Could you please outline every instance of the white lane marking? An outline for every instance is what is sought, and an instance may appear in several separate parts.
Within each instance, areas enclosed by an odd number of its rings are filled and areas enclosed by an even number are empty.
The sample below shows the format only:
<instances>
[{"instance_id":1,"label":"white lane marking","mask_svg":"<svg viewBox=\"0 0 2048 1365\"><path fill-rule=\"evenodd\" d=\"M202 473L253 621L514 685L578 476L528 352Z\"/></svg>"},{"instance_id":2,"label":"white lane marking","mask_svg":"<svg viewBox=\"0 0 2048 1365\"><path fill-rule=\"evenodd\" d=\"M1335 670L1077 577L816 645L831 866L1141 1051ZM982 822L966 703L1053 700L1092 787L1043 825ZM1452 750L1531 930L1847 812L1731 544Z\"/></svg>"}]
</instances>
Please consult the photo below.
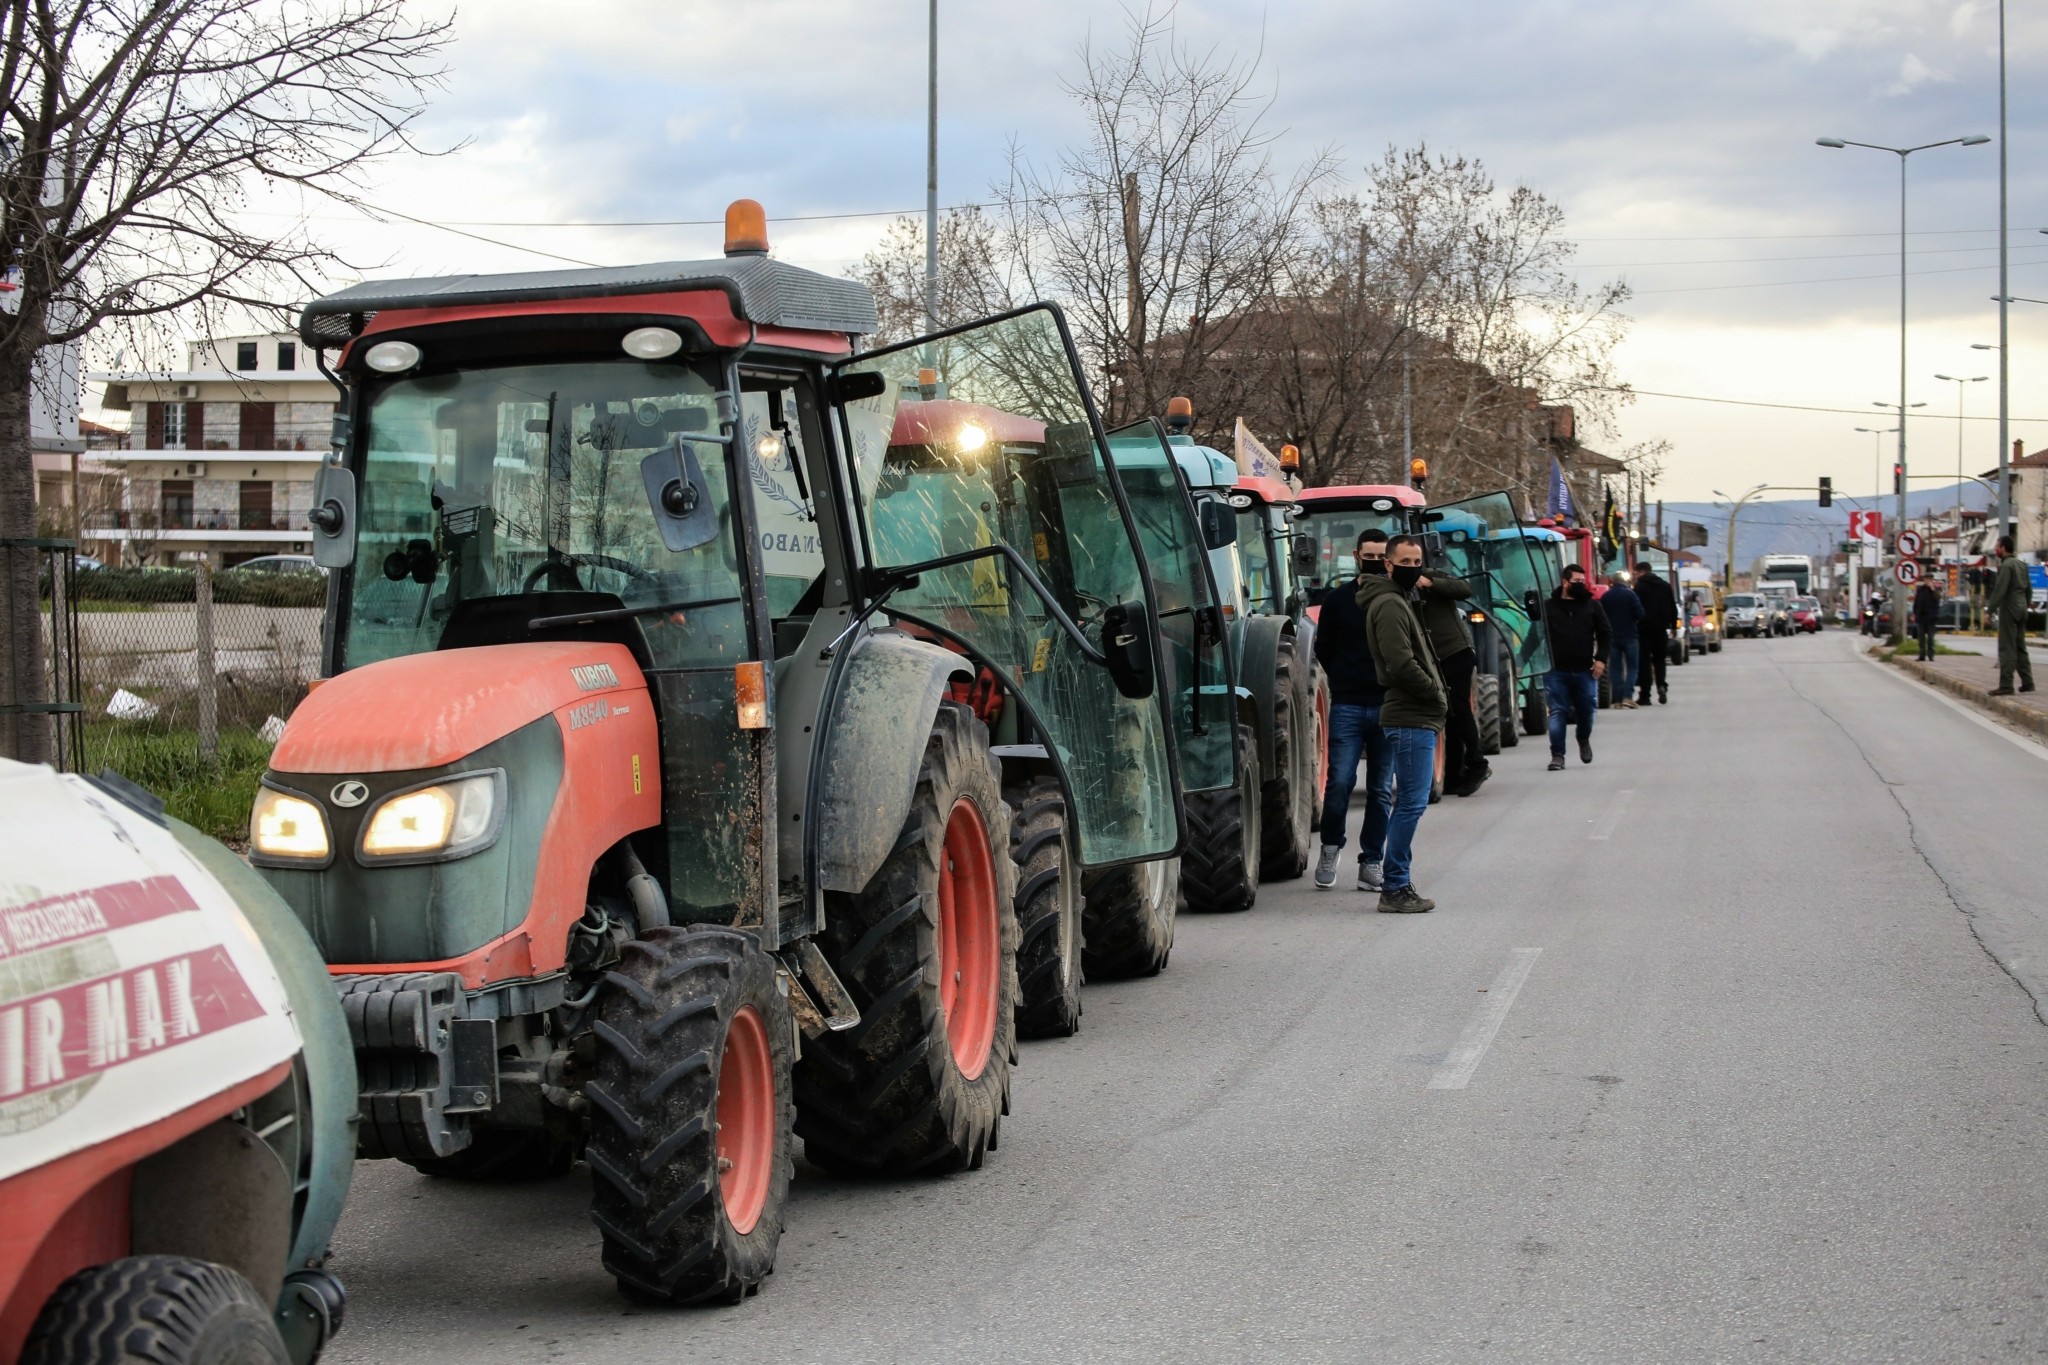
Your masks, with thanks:
<instances>
[{"instance_id":1,"label":"white lane marking","mask_svg":"<svg viewBox=\"0 0 2048 1365\"><path fill-rule=\"evenodd\" d=\"M1487 990L1487 997L1467 1025L1462 1035L1428 1083L1429 1089L1458 1090L1465 1088L1497 1033L1542 949L1538 948L1518 948Z\"/></svg>"},{"instance_id":2,"label":"white lane marking","mask_svg":"<svg viewBox=\"0 0 2048 1365\"><path fill-rule=\"evenodd\" d=\"M1862 654L1865 661L1903 686L1950 709L1973 724L2004 740L2033 757L2048 763L2048 750L2038 741L1987 718L1982 713L1934 687L1924 683L1870 654Z\"/></svg>"},{"instance_id":3,"label":"white lane marking","mask_svg":"<svg viewBox=\"0 0 2048 1365\"><path fill-rule=\"evenodd\" d=\"M1617 792L1608 810L1597 823L1588 837L1590 841L1605 841L1611 838L1620 821L1627 812L1632 799L1636 794L1635 789L1625 789Z\"/></svg>"}]
</instances>

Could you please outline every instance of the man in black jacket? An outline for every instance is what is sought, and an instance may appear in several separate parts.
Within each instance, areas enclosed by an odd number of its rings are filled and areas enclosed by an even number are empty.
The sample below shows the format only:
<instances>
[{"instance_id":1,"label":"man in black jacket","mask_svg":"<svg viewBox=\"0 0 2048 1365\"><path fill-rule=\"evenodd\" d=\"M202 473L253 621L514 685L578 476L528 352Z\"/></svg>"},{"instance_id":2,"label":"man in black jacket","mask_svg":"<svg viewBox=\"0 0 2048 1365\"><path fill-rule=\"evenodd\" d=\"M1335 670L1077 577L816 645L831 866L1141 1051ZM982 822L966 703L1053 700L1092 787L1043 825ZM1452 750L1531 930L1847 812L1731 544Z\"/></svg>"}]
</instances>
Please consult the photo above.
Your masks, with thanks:
<instances>
[{"instance_id":1,"label":"man in black jacket","mask_svg":"<svg viewBox=\"0 0 2048 1365\"><path fill-rule=\"evenodd\" d=\"M1940 595L1930 582L1923 579L1916 589L1911 603L1913 624L1918 641L1918 661L1928 662L1934 660L1940 605Z\"/></svg>"},{"instance_id":2,"label":"man in black jacket","mask_svg":"<svg viewBox=\"0 0 2048 1365\"><path fill-rule=\"evenodd\" d=\"M1384 696L1368 641L1365 612L1355 592L1365 574L1385 576L1388 535L1382 530L1367 528L1356 543L1356 558L1362 579L1336 584L1320 605L1313 652L1328 677L1331 701L1327 736L1328 772L1320 827L1321 849L1313 880L1318 889L1332 889L1336 883L1349 809L1363 758L1369 795L1362 819L1357 881L1359 891L1382 890L1382 864L1392 803L1392 776L1379 715Z\"/></svg>"},{"instance_id":3,"label":"man in black jacket","mask_svg":"<svg viewBox=\"0 0 2048 1365\"><path fill-rule=\"evenodd\" d=\"M1565 738L1568 721L1576 718L1579 753L1583 763L1593 762L1590 738L1598 702L1598 684L1610 646L1610 633L1606 614L1594 600L1583 568L1575 563L1565 567L1562 584L1544 605L1544 620L1551 653L1551 669L1544 680L1549 714L1550 772L1565 769Z\"/></svg>"},{"instance_id":4,"label":"man in black jacket","mask_svg":"<svg viewBox=\"0 0 2048 1365\"><path fill-rule=\"evenodd\" d=\"M1654 573L1648 563L1640 561L1635 565L1635 591L1642 604L1643 614L1639 627L1638 704L1650 705L1653 682L1658 703L1668 703L1667 665L1670 632L1678 623L1676 599L1670 584Z\"/></svg>"}]
</instances>

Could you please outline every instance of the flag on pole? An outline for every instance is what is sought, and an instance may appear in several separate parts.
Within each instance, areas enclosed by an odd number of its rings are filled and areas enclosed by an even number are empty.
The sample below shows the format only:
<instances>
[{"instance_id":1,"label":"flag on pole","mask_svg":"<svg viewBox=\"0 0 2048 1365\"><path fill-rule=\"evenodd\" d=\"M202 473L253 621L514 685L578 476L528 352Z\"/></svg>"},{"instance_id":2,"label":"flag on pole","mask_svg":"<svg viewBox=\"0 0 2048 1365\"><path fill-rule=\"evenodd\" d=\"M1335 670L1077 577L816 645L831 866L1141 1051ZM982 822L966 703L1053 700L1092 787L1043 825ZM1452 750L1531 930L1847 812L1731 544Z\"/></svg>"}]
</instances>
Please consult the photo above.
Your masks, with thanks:
<instances>
[{"instance_id":1,"label":"flag on pole","mask_svg":"<svg viewBox=\"0 0 2048 1365\"><path fill-rule=\"evenodd\" d=\"M1611 560L1618 555L1623 532L1620 513L1611 488L1606 488L1605 501L1601 531L1601 558Z\"/></svg>"},{"instance_id":2,"label":"flag on pole","mask_svg":"<svg viewBox=\"0 0 2048 1365\"><path fill-rule=\"evenodd\" d=\"M1553 455L1546 515L1561 517L1573 522L1578 520L1571 493L1560 463Z\"/></svg>"},{"instance_id":3,"label":"flag on pole","mask_svg":"<svg viewBox=\"0 0 2048 1365\"><path fill-rule=\"evenodd\" d=\"M1239 474L1254 477L1280 477L1284 474L1279 461L1249 430L1240 416L1235 422L1234 443L1234 457Z\"/></svg>"}]
</instances>

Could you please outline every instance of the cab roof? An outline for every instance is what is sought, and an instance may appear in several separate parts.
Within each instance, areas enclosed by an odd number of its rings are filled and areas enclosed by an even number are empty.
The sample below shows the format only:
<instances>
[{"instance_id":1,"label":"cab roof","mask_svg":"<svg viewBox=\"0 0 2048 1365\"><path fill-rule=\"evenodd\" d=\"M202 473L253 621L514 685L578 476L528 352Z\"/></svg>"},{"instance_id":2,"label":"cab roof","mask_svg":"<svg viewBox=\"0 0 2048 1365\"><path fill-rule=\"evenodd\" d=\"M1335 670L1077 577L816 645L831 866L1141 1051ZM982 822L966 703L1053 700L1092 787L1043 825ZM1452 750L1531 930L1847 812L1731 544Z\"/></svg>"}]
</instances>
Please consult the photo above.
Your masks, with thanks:
<instances>
[{"instance_id":1,"label":"cab roof","mask_svg":"<svg viewBox=\"0 0 2048 1365\"><path fill-rule=\"evenodd\" d=\"M726 296L738 320L764 326L868 336L878 330L878 316L871 293L856 281L828 276L764 256L737 256L718 259L565 270L461 275L367 281L314 301L305 308L298 329L305 343L317 347L338 347L358 336L371 317L383 310L457 307L716 290Z\"/></svg>"},{"instance_id":2,"label":"cab roof","mask_svg":"<svg viewBox=\"0 0 2048 1365\"><path fill-rule=\"evenodd\" d=\"M1400 506L1413 508L1427 506L1427 499L1421 491L1405 485L1340 485L1302 489L1296 497L1304 506L1320 502L1339 503L1360 502L1370 499L1392 499Z\"/></svg>"}]
</instances>

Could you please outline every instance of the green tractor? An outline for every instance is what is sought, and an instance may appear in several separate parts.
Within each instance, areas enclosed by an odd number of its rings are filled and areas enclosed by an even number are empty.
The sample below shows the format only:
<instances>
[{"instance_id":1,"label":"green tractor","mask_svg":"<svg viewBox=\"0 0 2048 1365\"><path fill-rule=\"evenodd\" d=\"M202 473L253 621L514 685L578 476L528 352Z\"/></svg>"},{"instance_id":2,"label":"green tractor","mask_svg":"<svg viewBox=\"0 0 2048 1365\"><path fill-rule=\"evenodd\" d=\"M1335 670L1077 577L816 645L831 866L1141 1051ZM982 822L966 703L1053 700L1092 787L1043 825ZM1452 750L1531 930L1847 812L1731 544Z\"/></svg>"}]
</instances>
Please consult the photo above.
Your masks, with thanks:
<instances>
[{"instance_id":1,"label":"green tractor","mask_svg":"<svg viewBox=\"0 0 2048 1365\"><path fill-rule=\"evenodd\" d=\"M1063 318L1046 305L865 353L877 314L864 288L769 259L760 206L742 200L729 212L726 259L605 269L368 282L309 305L299 331L344 389L334 457L319 470L311 519L329 582L324 681L291 715L252 814L252 860L320 945L348 1019L361 1079L359 1152L449 1178L519 1180L587 1163L605 1265L628 1295L658 1302L739 1301L773 1268L796 1138L810 1161L835 1173L896 1175L975 1169L998 1144L1020 1016L1019 882L1054 888L1051 944L1073 946L1080 874L1157 886L1183 844L1170 651L1155 648L1163 604ZM1130 899L1091 907L1088 934L1158 935ZM1038 1002L1078 987L1078 971L1038 978Z\"/></svg>"},{"instance_id":2,"label":"green tractor","mask_svg":"<svg viewBox=\"0 0 2048 1365\"><path fill-rule=\"evenodd\" d=\"M1475 496L1430 511L1431 550L1452 573L1468 580L1475 590L1470 605L1477 664L1475 712L1486 753L1517 745L1521 736L1544 734L1548 717L1543 681L1550 665L1541 607L1558 583L1557 533L1546 528L1524 526L1515 515L1510 494L1499 492Z\"/></svg>"}]
</instances>

